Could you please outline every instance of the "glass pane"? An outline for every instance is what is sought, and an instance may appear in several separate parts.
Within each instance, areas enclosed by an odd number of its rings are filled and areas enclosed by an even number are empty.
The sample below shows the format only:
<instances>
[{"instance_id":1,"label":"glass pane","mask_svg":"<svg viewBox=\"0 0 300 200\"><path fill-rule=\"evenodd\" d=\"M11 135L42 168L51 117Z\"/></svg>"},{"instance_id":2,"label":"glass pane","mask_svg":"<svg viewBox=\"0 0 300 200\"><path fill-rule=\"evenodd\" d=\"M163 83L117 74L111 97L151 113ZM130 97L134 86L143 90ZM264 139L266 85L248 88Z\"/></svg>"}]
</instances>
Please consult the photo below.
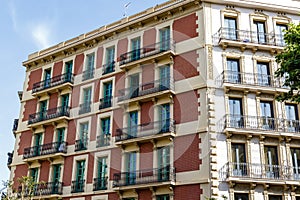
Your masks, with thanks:
<instances>
[{"instance_id":1,"label":"glass pane","mask_svg":"<svg viewBox=\"0 0 300 200\"><path fill-rule=\"evenodd\" d=\"M225 77L225 81L228 81L232 83L240 83L241 81L240 82L239 64L239 60L233 59L227 59L227 77Z\"/></svg>"},{"instance_id":2,"label":"glass pane","mask_svg":"<svg viewBox=\"0 0 300 200\"><path fill-rule=\"evenodd\" d=\"M257 80L259 85L270 85L270 76L269 67L268 63L257 63Z\"/></svg>"},{"instance_id":3,"label":"glass pane","mask_svg":"<svg viewBox=\"0 0 300 200\"><path fill-rule=\"evenodd\" d=\"M226 32L226 36L225 34L226 39L235 40L237 39L237 31L236 20L235 18L231 18L225 17L224 21L224 25L226 30L225 30Z\"/></svg>"},{"instance_id":4,"label":"glass pane","mask_svg":"<svg viewBox=\"0 0 300 200\"><path fill-rule=\"evenodd\" d=\"M254 22L255 27L256 25L256 35L257 33L256 38L258 43L266 43L265 25L265 22L261 22L258 21Z\"/></svg>"},{"instance_id":5,"label":"glass pane","mask_svg":"<svg viewBox=\"0 0 300 200\"><path fill-rule=\"evenodd\" d=\"M129 113L128 126L128 136L131 137L135 137L137 134L138 118L138 112L136 111L131 112Z\"/></svg>"}]
</instances>

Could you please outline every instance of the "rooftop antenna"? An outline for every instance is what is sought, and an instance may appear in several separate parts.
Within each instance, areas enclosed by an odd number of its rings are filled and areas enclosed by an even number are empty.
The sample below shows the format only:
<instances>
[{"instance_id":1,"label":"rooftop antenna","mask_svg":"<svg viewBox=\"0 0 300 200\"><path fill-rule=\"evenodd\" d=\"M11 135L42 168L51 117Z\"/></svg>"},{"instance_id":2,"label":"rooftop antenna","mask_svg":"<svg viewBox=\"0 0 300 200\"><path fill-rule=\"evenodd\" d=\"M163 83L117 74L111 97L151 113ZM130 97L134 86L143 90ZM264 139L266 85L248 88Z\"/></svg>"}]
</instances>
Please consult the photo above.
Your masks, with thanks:
<instances>
[{"instance_id":1,"label":"rooftop antenna","mask_svg":"<svg viewBox=\"0 0 300 200\"><path fill-rule=\"evenodd\" d=\"M131 3L132 2L129 2L125 4L124 7L124 12L123 17L127 17L127 10L129 6Z\"/></svg>"}]
</instances>

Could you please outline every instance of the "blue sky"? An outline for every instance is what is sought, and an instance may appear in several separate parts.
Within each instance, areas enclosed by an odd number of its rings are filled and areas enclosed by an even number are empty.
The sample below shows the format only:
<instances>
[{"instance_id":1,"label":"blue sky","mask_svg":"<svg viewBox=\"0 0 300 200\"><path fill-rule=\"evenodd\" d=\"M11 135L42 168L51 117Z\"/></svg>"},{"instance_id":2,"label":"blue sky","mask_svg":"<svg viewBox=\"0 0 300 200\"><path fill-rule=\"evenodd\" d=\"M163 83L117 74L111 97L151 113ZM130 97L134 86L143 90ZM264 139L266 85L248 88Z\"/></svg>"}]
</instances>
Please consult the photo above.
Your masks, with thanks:
<instances>
[{"instance_id":1,"label":"blue sky","mask_svg":"<svg viewBox=\"0 0 300 200\"><path fill-rule=\"evenodd\" d=\"M77 36L118 20L122 18L125 10L124 5L131 2L127 10L127 14L131 15L158 4L165 2L165 0L74 0L0 0L0 45L1 74L0 83L1 87L0 110L0 180L7 180L9 176L9 171L6 165L7 161L7 152L12 151L14 147L14 138L12 131L13 119L19 117L19 112L20 106L17 91L22 90L25 74L25 69L21 63L26 60L29 54L58 43Z\"/></svg>"}]
</instances>

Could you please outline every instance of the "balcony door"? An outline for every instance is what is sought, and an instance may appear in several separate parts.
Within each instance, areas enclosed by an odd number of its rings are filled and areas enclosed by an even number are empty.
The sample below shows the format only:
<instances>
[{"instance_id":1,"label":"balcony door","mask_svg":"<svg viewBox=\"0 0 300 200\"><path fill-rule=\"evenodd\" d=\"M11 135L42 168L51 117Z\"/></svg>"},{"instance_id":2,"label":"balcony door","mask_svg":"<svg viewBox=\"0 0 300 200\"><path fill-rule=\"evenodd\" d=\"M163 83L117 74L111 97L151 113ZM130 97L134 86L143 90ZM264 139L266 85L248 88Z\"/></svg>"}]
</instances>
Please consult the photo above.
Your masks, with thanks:
<instances>
[{"instance_id":1,"label":"balcony door","mask_svg":"<svg viewBox=\"0 0 300 200\"><path fill-rule=\"evenodd\" d=\"M170 89L170 66L167 65L167 66L160 67L160 83L159 87L160 91L166 90Z\"/></svg>"},{"instance_id":2,"label":"balcony door","mask_svg":"<svg viewBox=\"0 0 300 200\"><path fill-rule=\"evenodd\" d=\"M112 83L111 81L109 82L104 83L103 88L104 91L103 92L104 104L108 106L106 107L110 107L111 106L112 92Z\"/></svg>"},{"instance_id":3,"label":"balcony door","mask_svg":"<svg viewBox=\"0 0 300 200\"><path fill-rule=\"evenodd\" d=\"M68 113L69 101L69 94L64 94L66 95L62 95L61 98L61 113L62 115L66 114L67 111Z\"/></svg>"},{"instance_id":4,"label":"balcony door","mask_svg":"<svg viewBox=\"0 0 300 200\"><path fill-rule=\"evenodd\" d=\"M298 120L298 114L297 105L293 104L287 104L285 105L286 119L286 126L288 131L291 132L299 132L300 128L300 124Z\"/></svg>"},{"instance_id":5,"label":"balcony door","mask_svg":"<svg viewBox=\"0 0 300 200\"><path fill-rule=\"evenodd\" d=\"M35 183L39 182L38 181L38 176L39 168L31 168L30 171L30 176L32 177L32 181Z\"/></svg>"},{"instance_id":6,"label":"balcony door","mask_svg":"<svg viewBox=\"0 0 300 200\"><path fill-rule=\"evenodd\" d=\"M291 155L292 159L293 171L294 179L299 180L300 180L300 149L298 148L291 148Z\"/></svg>"},{"instance_id":7,"label":"balcony door","mask_svg":"<svg viewBox=\"0 0 300 200\"><path fill-rule=\"evenodd\" d=\"M265 86L269 86L271 85L271 81L269 68L269 64L267 63L262 62L258 62L257 65L257 81L258 85Z\"/></svg>"},{"instance_id":8,"label":"balcony door","mask_svg":"<svg viewBox=\"0 0 300 200\"><path fill-rule=\"evenodd\" d=\"M227 73L225 73L225 82L234 83L241 83L240 68L239 64L239 60L237 59L227 59Z\"/></svg>"},{"instance_id":9,"label":"balcony door","mask_svg":"<svg viewBox=\"0 0 300 200\"><path fill-rule=\"evenodd\" d=\"M158 149L158 181L169 181L170 177L170 148L171 147L167 146Z\"/></svg>"},{"instance_id":10,"label":"balcony door","mask_svg":"<svg viewBox=\"0 0 300 200\"><path fill-rule=\"evenodd\" d=\"M256 42L261 44L265 44L267 39L266 40L266 35L265 22L261 21L254 21L255 31L255 36Z\"/></svg>"},{"instance_id":11,"label":"balcony door","mask_svg":"<svg viewBox=\"0 0 300 200\"><path fill-rule=\"evenodd\" d=\"M245 144L232 144L232 149L231 147L232 155L232 170L233 176L242 176L247 174L247 166L246 159Z\"/></svg>"},{"instance_id":12,"label":"balcony door","mask_svg":"<svg viewBox=\"0 0 300 200\"><path fill-rule=\"evenodd\" d=\"M126 185L131 185L135 184L136 180L136 152L131 152L126 154L126 161L125 165L126 169Z\"/></svg>"},{"instance_id":13,"label":"balcony door","mask_svg":"<svg viewBox=\"0 0 300 200\"><path fill-rule=\"evenodd\" d=\"M265 169L266 177L272 179L277 179L279 178L280 168L278 162L278 158L277 147L275 146L266 146L264 147L265 159Z\"/></svg>"},{"instance_id":14,"label":"balcony door","mask_svg":"<svg viewBox=\"0 0 300 200\"><path fill-rule=\"evenodd\" d=\"M135 38L131 40L131 50L132 48L131 56L131 60L134 61L139 59L140 57L140 45L141 41L139 36L138 38Z\"/></svg>"},{"instance_id":15,"label":"balcony door","mask_svg":"<svg viewBox=\"0 0 300 200\"><path fill-rule=\"evenodd\" d=\"M166 51L170 49L170 27L167 27L159 30L160 42L160 51Z\"/></svg>"},{"instance_id":16,"label":"balcony door","mask_svg":"<svg viewBox=\"0 0 300 200\"><path fill-rule=\"evenodd\" d=\"M34 154L35 156L39 156L41 153L41 151L42 147L41 149L42 141L42 133L37 133L39 134L35 134L34 137Z\"/></svg>"},{"instance_id":17,"label":"balcony door","mask_svg":"<svg viewBox=\"0 0 300 200\"><path fill-rule=\"evenodd\" d=\"M162 106L161 104L160 111L160 131L158 132L162 133L169 132L170 130L170 104L163 104Z\"/></svg>"},{"instance_id":18,"label":"balcony door","mask_svg":"<svg viewBox=\"0 0 300 200\"><path fill-rule=\"evenodd\" d=\"M273 116L273 107L272 102L262 101L260 102L261 116L261 122L262 128L267 130L272 129L274 129L275 122Z\"/></svg>"},{"instance_id":19,"label":"balcony door","mask_svg":"<svg viewBox=\"0 0 300 200\"><path fill-rule=\"evenodd\" d=\"M86 149L87 148L88 134L88 126L89 126L88 122L84 122L86 123L81 123L80 126L79 140L81 141L79 143L80 147L78 148L82 149Z\"/></svg>"},{"instance_id":20,"label":"balcony door","mask_svg":"<svg viewBox=\"0 0 300 200\"><path fill-rule=\"evenodd\" d=\"M97 188L100 189L104 189L106 188L107 174L107 157L100 157L102 158L98 158L98 164L97 162L98 167L97 176Z\"/></svg>"},{"instance_id":21,"label":"balcony door","mask_svg":"<svg viewBox=\"0 0 300 200\"><path fill-rule=\"evenodd\" d=\"M73 62L74 61L68 61L70 62L66 62L65 67L65 77L66 81L71 81L72 74Z\"/></svg>"},{"instance_id":22,"label":"balcony door","mask_svg":"<svg viewBox=\"0 0 300 200\"><path fill-rule=\"evenodd\" d=\"M276 33L275 31L276 35L275 34L276 41L276 45L282 46L286 45L285 44L284 38L285 32L288 28L287 25L283 24L276 24Z\"/></svg>"},{"instance_id":23,"label":"balcony door","mask_svg":"<svg viewBox=\"0 0 300 200\"><path fill-rule=\"evenodd\" d=\"M61 169L61 165L59 164L55 164L57 165L53 165L53 169L52 184L52 194L57 194L59 192L60 182Z\"/></svg>"},{"instance_id":24,"label":"balcony door","mask_svg":"<svg viewBox=\"0 0 300 200\"><path fill-rule=\"evenodd\" d=\"M45 101L41 101L39 104L39 111L40 115L39 113L39 119L40 117L39 121L41 121L45 119L46 119L47 115L47 100L43 100Z\"/></svg>"},{"instance_id":25,"label":"balcony door","mask_svg":"<svg viewBox=\"0 0 300 200\"><path fill-rule=\"evenodd\" d=\"M138 128L138 111L133 111L129 113L128 120L128 138L132 138L137 136Z\"/></svg>"},{"instance_id":26,"label":"balcony door","mask_svg":"<svg viewBox=\"0 0 300 200\"><path fill-rule=\"evenodd\" d=\"M44 72L44 86L45 88L50 87L51 81L51 69L46 69Z\"/></svg>"},{"instance_id":27,"label":"balcony door","mask_svg":"<svg viewBox=\"0 0 300 200\"><path fill-rule=\"evenodd\" d=\"M81 161L77 161L76 176L76 180L75 191L83 191L84 184L85 170L85 160L79 160Z\"/></svg>"},{"instance_id":28,"label":"balcony door","mask_svg":"<svg viewBox=\"0 0 300 200\"><path fill-rule=\"evenodd\" d=\"M130 89L129 87L130 93L130 98L134 98L139 96L139 74L133 74L135 75L131 75L130 78Z\"/></svg>"},{"instance_id":29,"label":"balcony door","mask_svg":"<svg viewBox=\"0 0 300 200\"><path fill-rule=\"evenodd\" d=\"M226 32L225 38L231 40L237 40L237 27L236 18L225 17L224 20L225 34Z\"/></svg>"},{"instance_id":30,"label":"balcony door","mask_svg":"<svg viewBox=\"0 0 300 200\"><path fill-rule=\"evenodd\" d=\"M231 98L229 100L229 110L230 114L229 119L229 126L235 128L242 128L244 124L243 120L242 107L242 101L241 99Z\"/></svg>"},{"instance_id":31,"label":"balcony door","mask_svg":"<svg viewBox=\"0 0 300 200\"><path fill-rule=\"evenodd\" d=\"M110 135L110 117L106 118L101 119L101 131L100 135L101 133L99 140L100 138L99 142L99 146L105 146L109 145Z\"/></svg>"}]
</instances>

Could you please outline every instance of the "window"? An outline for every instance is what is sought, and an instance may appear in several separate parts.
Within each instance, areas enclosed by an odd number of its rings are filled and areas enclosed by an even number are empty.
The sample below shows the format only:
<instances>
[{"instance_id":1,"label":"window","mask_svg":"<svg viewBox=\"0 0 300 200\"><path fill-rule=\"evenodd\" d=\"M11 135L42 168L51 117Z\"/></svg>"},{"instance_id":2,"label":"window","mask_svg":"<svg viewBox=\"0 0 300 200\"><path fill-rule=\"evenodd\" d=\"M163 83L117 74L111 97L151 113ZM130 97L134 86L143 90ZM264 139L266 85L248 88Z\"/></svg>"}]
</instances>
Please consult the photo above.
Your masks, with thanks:
<instances>
[{"instance_id":1,"label":"window","mask_svg":"<svg viewBox=\"0 0 300 200\"><path fill-rule=\"evenodd\" d=\"M65 80L68 81L72 81L72 75L73 61L69 61L65 63Z\"/></svg>"},{"instance_id":2,"label":"window","mask_svg":"<svg viewBox=\"0 0 300 200\"><path fill-rule=\"evenodd\" d=\"M128 120L128 138L132 138L137 136L138 126L138 111L133 111L129 113Z\"/></svg>"},{"instance_id":3,"label":"window","mask_svg":"<svg viewBox=\"0 0 300 200\"><path fill-rule=\"evenodd\" d=\"M131 153L126 153L126 159L125 163L126 173L127 171L126 176L126 185L131 185L135 184L136 180L136 152L129 152Z\"/></svg>"},{"instance_id":4,"label":"window","mask_svg":"<svg viewBox=\"0 0 300 200\"><path fill-rule=\"evenodd\" d=\"M266 35L265 22L261 21L254 21L255 31L255 35L256 33L255 38L257 43L265 44L267 41Z\"/></svg>"},{"instance_id":5,"label":"window","mask_svg":"<svg viewBox=\"0 0 300 200\"><path fill-rule=\"evenodd\" d=\"M166 51L170 49L170 27L167 27L159 30L160 44L160 51L163 52L161 51Z\"/></svg>"},{"instance_id":6,"label":"window","mask_svg":"<svg viewBox=\"0 0 300 200\"><path fill-rule=\"evenodd\" d=\"M242 176L247 174L247 165L246 160L245 145L243 144L234 144L234 142L231 146L232 156L232 170L233 176Z\"/></svg>"},{"instance_id":7,"label":"window","mask_svg":"<svg viewBox=\"0 0 300 200\"><path fill-rule=\"evenodd\" d=\"M297 105L293 104L287 104L285 105L286 119L286 125L287 131L292 132L299 132L300 128L300 122L298 120L298 114Z\"/></svg>"},{"instance_id":8,"label":"window","mask_svg":"<svg viewBox=\"0 0 300 200\"><path fill-rule=\"evenodd\" d=\"M288 28L286 24L276 24L276 28L275 33L276 33L275 37L276 41L276 45L283 46L285 46L284 36L285 32Z\"/></svg>"},{"instance_id":9,"label":"window","mask_svg":"<svg viewBox=\"0 0 300 200\"><path fill-rule=\"evenodd\" d=\"M160 88L159 87L160 91L171 89L170 86L170 66L168 65L164 66L163 66L159 68L160 76L159 84Z\"/></svg>"},{"instance_id":10,"label":"window","mask_svg":"<svg viewBox=\"0 0 300 200\"><path fill-rule=\"evenodd\" d=\"M248 194L242 193L234 193L234 200L248 200Z\"/></svg>"},{"instance_id":11,"label":"window","mask_svg":"<svg viewBox=\"0 0 300 200\"><path fill-rule=\"evenodd\" d=\"M101 99L100 105L100 109L102 109L107 108L112 106L112 81L110 81L103 84L103 99Z\"/></svg>"},{"instance_id":12,"label":"window","mask_svg":"<svg viewBox=\"0 0 300 200\"><path fill-rule=\"evenodd\" d=\"M57 146L56 146L58 151L61 152L65 152L66 150L66 145L64 141L65 128L60 128L58 129L57 130L57 136L56 140Z\"/></svg>"},{"instance_id":13,"label":"window","mask_svg":"<svg viewBox=\"0 0 300 200\"><path fill-rule=\"evenodd\" d=\"M107 48L106 51L106 63L103 67L103 74L105 74L109 73L114 72L115 68L115 63L114 59L115 55L115 47L113 46L114 47Z\"/></svg>"},{"instance_id":14,"label":"window","mask_svg":"<svg viewBox=\"0 0 300 200\"><path fill-rule=\"evenodd\" d=\"M66 95L62 95L61 98L61 108L60 112L64 115L64 114L68 114L69 112L69 94L64 94Z\"/></svg>"},{"instance_id":15,"label":"window","mask_svg":"<svg viewBox=\"0 0 300 200\"><path fill-rule=\"evenodd\" d=\"M294 179L299 180L300 178L300 149L298 148L291 148L291 155L292 159L293 173Z\"/></svg>"},{"instance_id":16,"label":"window","mask_svg":"<svg viewBox=\"0 0 300 200\"><path fill-rule=\"evenodd\" d=\"M157 197L156 195L156 200L170 200L170 199L169 195L158 195Z\"/></svg>"},{"instance_id":17,"label":"window","mask_svg":"<svg viewBox=\"0 0 300 200\"><path fill-rule=\"evenodd\" d=\"M273 146L266 146L264 147L265 159L265 167L266 177L269 178L273 178L278 179L279 177L279 176L280 169L278 165L278 160L277 147Z\"/></svg>"},{"instance_id":18,"label":"window","mask_svg":"<svg viewBox=\"0 0 300 200\"><path fill-rule=\"evenodd\" d=\"M73 180L72 188L72 192L83 192L84 190L84 185L85 181L84 177L85 171L85 160L81 160L76 162L76 178L74 182Z\"/></svg>"},{"instance_id":19,"label":"window","mask_svg":"<svg viewBox=\"0 0 300 200\"><path fill-rule=\"evenodd\" d=\"M30 171L30 177L32 177L32 181L35 183L39 182L38 181L38 173L39 169L37 168L31 168Z\"/></svg>"},{"instance_id":20,"label":"window","mask_svg":"<svg viewBox=\"0 0 300 200\"><path fill-rule=\"evenodd\" d=\"M229 124L227 124L231 127L238 128L242 128L244 125L242 109L242 101L241 99L231 98L229 100L229 113L230 111Z\"/></svg>"},{"instance_id":21,"label":"window","mask_svg":"<svg viewBox=\"0 0 300 200\"><path fill-rule=\"evenodd\" d=\"M130 98L134 98L139 96L139 74L136 74L132 75L129 77L130 81Z\"/></svg>"},{"instance_id":22,"label":"window","mask_svg":"<svg viewBox=\"0 0 300 200\"><path fill-rule=\"evenodd\" d=\"M42 133L38 133L34 135L34 150L33 148L34 152L34 156L39 156L41 153L42 137Z\"/></svg>"},{"instance_id":23,"label":"window","mask_svg":"<svg viewBox=\"0 0 300 200\"><path fill-rule=\"evenodd\" d=\"M101 127L100 136L98 136L97 145L97 147L108 146L110 143L110 117L106 118L101 119Z\"/></svg>"},{"instance_id":24,"label":"window","mask_svg":"<svg viewBox=\"0 0 300 200\"><path fill-rule=\"evenodd\" d=\"M165 146L158 149L158 181L168 181L170 178L170 148L169 146Z\"/></svg>"},{"instance_id":25,"label":"window","mask_svg":"<svg viewBox=\"0 0 300 200\"><path fill-rule=\"evenodd\" d=\"M225 82L234 83L241 83L241 79L240 70L239 60L237 59L233 59L227 58L227 62L226 60L227 66L227 72L223 75L225 76L224 79Z\"/></svg>"},{"instance_id":26,"label":"window","mask_svg":"<svg viewBox=\"0 0 300 200\"><path fill-rule=\"evenodd\" d=\"M268 195L269 200L282 200L282 196L280 195Z\"/></svg>"},{"instance_id":27,"label":"window","mask_svg":"<svg viewBox=\"0 0 300 200\"><path fill-rule=\"evenodd\" d=\"M39 118L41 118L37 121L44 121L42 120L46 119L47 115L47 100L43 100L45 101L40 101L39 106Z\"/></svg>"},{"instance_id":28,"label":"window","mask_svg":"<svg viewBox=\"0 0 300 200\"><path fill-rule=\"evenodd\" d=\"M78 140L76 141L76 145L75 150L85 150L87 149L88 137L88 126L89 126L88 122L84 122L86 123L81 123L80 126L80 131Z\"/></svg>"},{"instance_id":29,"label":"window","mask_svg":"<svg viewBox=\"0 0 300 200\"><path fill-rule=\"evenodd\" d=\"M236 18L226 17L224 19L224 25L225 29L224 27L225 38L231 40L237 40L237 27Z\"/></svg>"},{"instance_id":30,"label":"window","mask_svg":"<svg viewBox=\"0 0 300 200\"><path fill-rule=\"evenodd\" d=\"M94 76L94 57L95 57L94 53L93 53L86 55L86 67L84 72L83 73L83 81L85 80L92 79Z\"/></svg>"},{"instance_id":31,"label":"window","mask_svg":"<svg viewBox=\"0 0 300 200\"><path fill-rule=\"evenodd\" d=\"M131 61L134 61L140 59L140 37L136 38L135 38L131 40Z\"/></svg>"},{"instance_id":32,"label":"window","mask_svg":"<svg viewBox=\"0 0 300 200\"><path fill-rule=\"evenodd\" d=\"M261 101L260 103L261 115L261 122L262 128L267 130L272 129L274 129L275 123L273 112L273 107L272 102L265 101Z\"/></svg>"},{"instance_id":33,"label":"window","mask_svg":"<svg viewBox=\"0 0 300 200\"><path fill-rule=\"evenodd\" d=\"M60 182L61 170L61 165L59 164L55 164L57 165L53 165L53 171L52 182L52 186L51 184L52 188L51 188L52 190L52 194L58 194L60 192L61 186L62 186Z\"/></svg>"},{"instance_id":34,"label":"window","mask_svg":"<svg viewBox=\"0 0 300 200\"><path fill-rule=\"evenodd\" d=\"M83 114L86 113L91 112L91 98L92 88L90 87L88 88L84 88L83 91L83 102L80 106L79 114Z\"/></svg>"},{"instance_id":35,"label":"window","mask_svg":"<svg viewBox=\"0 0 300 200\"><path fill-rule=\"evenodd\" d=\"M97 190L102 190L107 189L107 157L100 157L102 158L98 158L97 165L97 178L95 180L95 184L94 189Z\"/></svg>"},{"instance_id":36,"label":"window","mask_svg":"<svg viewBox=\"0 0 300 200\"><path fill-rule=\"evenodd\" d=\"M162 105L161 105L159 114L160 116L160 132L158 133L165 133L170 131L170 104L164 104Z\"/></svg>"},{"instance_id":37,"label":"window","mask_svg":"<svg viewBox=\"0 0 300 200\"><path fill-rule=\"evenodd\" d=\"M51 83L51 69L46 69L44 72L44 88L46 88L50 87Z\"/></svg>"},{"instance_id":38,"label":"window","mask_svg":"<svg viewBox=\"0 0 300 200\"><path fill-rule=\"evenodd\" d=\"M265 86L270 86L271 84L271 80L269 68L269 63L261 62L257 62L257 79L258 85Z\"/></svg>"}]
</instances>

